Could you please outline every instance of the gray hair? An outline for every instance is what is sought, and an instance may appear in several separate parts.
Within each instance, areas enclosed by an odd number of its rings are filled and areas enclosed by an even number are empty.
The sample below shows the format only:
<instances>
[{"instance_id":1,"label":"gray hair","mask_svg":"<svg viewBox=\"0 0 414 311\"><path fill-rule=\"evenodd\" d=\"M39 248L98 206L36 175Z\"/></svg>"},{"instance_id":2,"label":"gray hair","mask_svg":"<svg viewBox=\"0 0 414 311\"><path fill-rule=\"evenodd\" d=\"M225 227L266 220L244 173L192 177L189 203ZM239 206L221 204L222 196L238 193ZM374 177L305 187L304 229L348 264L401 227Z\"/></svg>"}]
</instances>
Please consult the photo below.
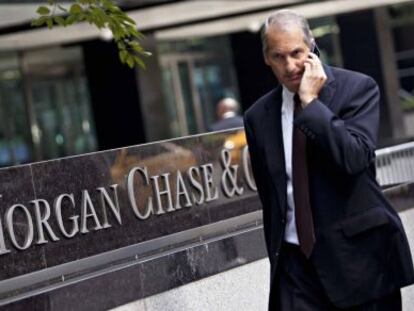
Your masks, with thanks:
<instances>
[{"instance_id":1,"label":"gray hair","mask_svg":"<svg viewBox=\"0 0 414 311\"><path fill-rule=\"evenodd\" d=\"M302 29L304 36L304 41L310 48L314 39L307 20L301 15L291 10L284 9L276 11L269 15L264 24L261 30L261 38L262 42L263 54L265 55L268 49L267 38L267 33L270 27L276 27L283 31L287 31L293 26L298 26Z\"/></svg>"}]
</instances>

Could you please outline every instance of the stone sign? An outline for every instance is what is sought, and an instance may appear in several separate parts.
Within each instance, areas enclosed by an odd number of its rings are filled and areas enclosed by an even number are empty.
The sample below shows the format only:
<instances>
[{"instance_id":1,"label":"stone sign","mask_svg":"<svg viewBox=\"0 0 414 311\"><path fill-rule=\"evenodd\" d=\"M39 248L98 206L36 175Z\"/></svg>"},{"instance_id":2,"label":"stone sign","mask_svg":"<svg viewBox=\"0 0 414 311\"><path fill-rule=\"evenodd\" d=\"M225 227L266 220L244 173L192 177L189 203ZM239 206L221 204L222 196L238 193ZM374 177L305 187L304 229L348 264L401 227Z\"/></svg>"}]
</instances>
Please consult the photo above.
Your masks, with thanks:
<instances>
[{"instance_id":1,"label":"stone sign","mask_svg":"<svg viewBox=\"0 0 414 311\"><path fill-rule=\"evenodd\" d=\"M256 195L256 189L250 166L249 156L243 131L234 130L220 133L196 136L89 154L13 167L0 170L0 255L2 268L0 274L1 281L7 279L81 259L101 253L216 222L250 212L251 206L243 204L242 198ZM222 207L232 201L233 205L230 210Z\"/></svg>"}]
</instances>

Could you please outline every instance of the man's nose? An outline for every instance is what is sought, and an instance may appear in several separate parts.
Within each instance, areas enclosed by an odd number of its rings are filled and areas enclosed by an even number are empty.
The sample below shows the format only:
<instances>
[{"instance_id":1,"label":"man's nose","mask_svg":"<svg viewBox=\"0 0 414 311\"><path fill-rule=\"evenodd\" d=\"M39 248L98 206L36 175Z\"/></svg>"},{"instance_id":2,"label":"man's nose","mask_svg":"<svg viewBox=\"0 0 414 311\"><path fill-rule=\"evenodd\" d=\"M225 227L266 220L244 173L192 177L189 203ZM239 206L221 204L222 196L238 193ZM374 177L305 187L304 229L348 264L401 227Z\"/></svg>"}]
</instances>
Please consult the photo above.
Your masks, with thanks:
<instances>
[{"instance_id":1,"label":"man's nose","mask_svg":"<svg viewBox=\"0 0 414 311\"><path fill-rule=\"evenodd\" d=\"M285 68L287 73L291 73L295 71L296 67L296 63L295 60L289 57L286 60L286 64Z\"/></svg>"}]
</instances>

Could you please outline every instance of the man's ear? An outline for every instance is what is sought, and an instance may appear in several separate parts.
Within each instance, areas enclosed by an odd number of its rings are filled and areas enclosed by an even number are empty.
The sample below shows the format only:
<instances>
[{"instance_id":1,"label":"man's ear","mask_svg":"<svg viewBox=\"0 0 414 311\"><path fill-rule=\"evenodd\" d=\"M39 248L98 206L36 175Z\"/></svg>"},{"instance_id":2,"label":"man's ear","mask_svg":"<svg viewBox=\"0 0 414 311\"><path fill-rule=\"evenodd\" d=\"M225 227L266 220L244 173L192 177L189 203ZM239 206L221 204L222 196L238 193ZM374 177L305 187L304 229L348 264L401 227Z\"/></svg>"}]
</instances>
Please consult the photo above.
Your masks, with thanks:
<instances>
[{"instance_id":1,"label":"man's ear","mask_svg":"<svg viewBox=\"0 0 414 311\"><path fill-rule=\"evenodd\" d=\"M265 64L269 66L270 66L267 55L264 53L263 55Z\"/></svg>"}]
</instances>

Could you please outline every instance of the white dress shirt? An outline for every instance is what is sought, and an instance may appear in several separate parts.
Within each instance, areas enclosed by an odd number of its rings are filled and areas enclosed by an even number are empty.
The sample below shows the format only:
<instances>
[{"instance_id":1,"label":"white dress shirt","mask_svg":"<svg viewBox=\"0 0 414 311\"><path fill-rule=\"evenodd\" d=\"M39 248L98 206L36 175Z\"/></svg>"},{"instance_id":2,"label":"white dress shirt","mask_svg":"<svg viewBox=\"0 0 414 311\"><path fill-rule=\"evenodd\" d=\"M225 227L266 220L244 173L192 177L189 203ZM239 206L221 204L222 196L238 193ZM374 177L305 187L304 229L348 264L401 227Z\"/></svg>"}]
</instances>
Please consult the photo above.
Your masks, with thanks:
<instances>
[{"instance_id":1,"label":"white dress shirt","mask_svg":"<svg viewBox=\"0 0 414 311\"><path fill-rule=\"evenodd\" d=\"M284 238L287 242L299 245L295 219L292 177L292 146L293 130L294 108L294 93L291 92L283 86L282 99L283 100L282 105L281 115L284 149L286 173L287 175L287 210L285 234Z\"/></svg>"}]
</instances>

